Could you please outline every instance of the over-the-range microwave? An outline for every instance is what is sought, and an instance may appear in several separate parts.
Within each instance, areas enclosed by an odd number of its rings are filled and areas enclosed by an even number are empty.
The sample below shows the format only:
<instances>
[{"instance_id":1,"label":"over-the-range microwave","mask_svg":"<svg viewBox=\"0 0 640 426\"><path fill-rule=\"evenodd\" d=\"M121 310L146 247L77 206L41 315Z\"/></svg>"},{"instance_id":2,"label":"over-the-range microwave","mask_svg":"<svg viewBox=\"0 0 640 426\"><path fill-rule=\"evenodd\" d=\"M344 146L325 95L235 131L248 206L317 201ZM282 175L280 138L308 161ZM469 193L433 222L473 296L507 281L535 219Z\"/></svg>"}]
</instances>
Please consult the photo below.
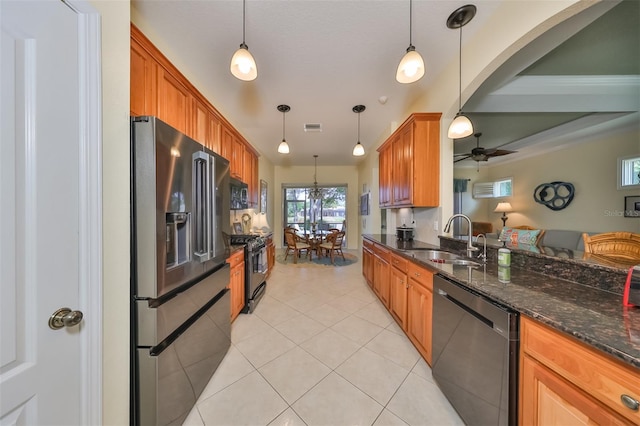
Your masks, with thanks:
<instances>
[{"instance_id":1,"label":"over-the-range microwave","mask_svg":"<svg viewBox=\"0 0 640 426\"><path fill-rule=\"evenodd\" d=\"M248 208L248 185L240 180L234 178L230 178L230 209L235 210L242 210Z\"/></svg>"}]
</instances>

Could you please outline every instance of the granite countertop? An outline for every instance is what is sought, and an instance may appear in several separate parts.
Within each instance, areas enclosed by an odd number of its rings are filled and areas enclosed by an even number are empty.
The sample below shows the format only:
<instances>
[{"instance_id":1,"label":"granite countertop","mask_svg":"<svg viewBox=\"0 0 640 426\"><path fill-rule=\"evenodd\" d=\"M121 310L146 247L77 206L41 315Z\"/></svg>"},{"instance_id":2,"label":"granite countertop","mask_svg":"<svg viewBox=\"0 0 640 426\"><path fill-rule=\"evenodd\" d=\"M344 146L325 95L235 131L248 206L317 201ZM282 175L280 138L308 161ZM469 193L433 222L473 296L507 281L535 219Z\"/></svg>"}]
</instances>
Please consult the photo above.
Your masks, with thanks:
<instances>
[{"instance_id":1,"label":"granite countertop","mask_svg":"<svg viewBox=\"0 0 640 426\"><path fill-rule=\"evenodd\" d=\"M508 282L503 282L498 279L498 265L490 260L487 264L476 267L471 267L431 262L419 252L408 252L405 250L431 248L440 249L438 246L414 240L407 242L397 241L394 235L368 234L363 237L386 246L398 254L452 279L475 292L570 335L636 368L640 369L640 307L626 308L622 306L622 296L615 293L584 285L579 282L559 278L534 272L530 269L511 265L510 270L510 278Z\"/></svg>"}]
</instances>

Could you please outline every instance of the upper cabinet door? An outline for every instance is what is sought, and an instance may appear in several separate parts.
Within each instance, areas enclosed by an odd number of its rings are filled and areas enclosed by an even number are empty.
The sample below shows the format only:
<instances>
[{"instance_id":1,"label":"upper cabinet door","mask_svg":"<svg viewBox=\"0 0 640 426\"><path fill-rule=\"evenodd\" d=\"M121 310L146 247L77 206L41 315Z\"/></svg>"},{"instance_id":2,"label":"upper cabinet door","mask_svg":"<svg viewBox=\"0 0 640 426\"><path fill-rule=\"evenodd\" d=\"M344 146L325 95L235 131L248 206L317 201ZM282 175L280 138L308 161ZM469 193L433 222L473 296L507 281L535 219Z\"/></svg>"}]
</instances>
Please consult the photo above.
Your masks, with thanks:
<instances>
[{"instance_id":1,"label":"upper cabinet door","mask_svg":"<svg viewBox=\"0 0 640 426\"><path fill-rule=\"evenodd\" d=\"M131 40L131 49L130 102L130 114L133 116L152 115L156 116L156 102L157 92L156 88L157 76L157 64L145 49L140 46L135 40Z\"/></svg>"},{"instance_id":2,"label":"upper cabinet door","mask_svg":"<svg viewBox=\"0 0 640 426\"><path fill-rule=\"evenodd\" d=\"M185 134L189 133L191 122L191 95L186 87L182 85L179 81L166 71L160 67L158 74L158 117L167 123Z\"/></svg>"}]
</instances>

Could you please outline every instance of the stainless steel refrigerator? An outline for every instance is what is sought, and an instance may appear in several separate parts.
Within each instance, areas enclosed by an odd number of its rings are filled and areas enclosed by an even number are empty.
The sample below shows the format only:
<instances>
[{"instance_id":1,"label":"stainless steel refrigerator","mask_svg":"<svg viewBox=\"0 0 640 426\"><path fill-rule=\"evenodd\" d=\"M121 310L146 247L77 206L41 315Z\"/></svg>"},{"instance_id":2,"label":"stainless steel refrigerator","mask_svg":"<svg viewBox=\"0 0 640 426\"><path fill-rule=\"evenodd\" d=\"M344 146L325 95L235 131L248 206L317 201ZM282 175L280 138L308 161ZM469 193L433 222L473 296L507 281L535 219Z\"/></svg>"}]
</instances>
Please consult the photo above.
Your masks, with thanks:
<instances>
[{"instance_id":1,"label":"stainless steel refrigerator","mask_svg":"<svg viewBox=\"0 0 640 426\"><path fill-rule=\"evenodd\" d=\"M208 382L230 346L230 296L227 287L230 275L222 233L229 233L229 162L155 117L131 117L131 336L131 423L146 425L181 424Z\"/></svg>"}]
</instances>

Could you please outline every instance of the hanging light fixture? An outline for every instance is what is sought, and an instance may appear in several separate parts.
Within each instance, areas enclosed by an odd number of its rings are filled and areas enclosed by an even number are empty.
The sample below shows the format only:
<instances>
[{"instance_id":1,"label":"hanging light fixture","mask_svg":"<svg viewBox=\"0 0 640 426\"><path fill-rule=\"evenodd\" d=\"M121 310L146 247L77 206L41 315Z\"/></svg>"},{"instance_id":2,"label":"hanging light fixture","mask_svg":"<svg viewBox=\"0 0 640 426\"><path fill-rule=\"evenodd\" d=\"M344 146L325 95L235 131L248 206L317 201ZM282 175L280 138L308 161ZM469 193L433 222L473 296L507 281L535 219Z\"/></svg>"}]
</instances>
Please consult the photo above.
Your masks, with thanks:
<instances>
[{"instance_id":1,"label":"hanging light fixture","mask_svg":"<svg viewBox=\"0 0 640 426\"><path fill-rule=\"evenodd\" d=\"M472 20L476 12L476 6L470 4L461 7L454 11L448 18L446 22L447 27L451 29L460 29L459 46L459 110L449 127L448 132L448 137L454 139L464 138L474 133L473 125L471 121L461 110L461 80L462 58L461 53L462 27Z\"/></svg>"},{"instance_id":2,"label":"hanging light fixture","mask_svg":"<svg viewBox=\"0 0 640 426\"><path fill-rule=\"evenodd\" d=\"M412 83L422 78L425 72L424 60L412 44L412 0L410 0L410 42L409 46L406 50L406 53L401 60L397 68L396 79L399 83Z\"/></svg>"},{"instance_id":3,"label":"hanging light fixture","mask_svg":"<svg viewBox=\"0 0 640 426\"><path fill-rule=\"evenodd\" d=\"M323 191L322 189L318 187L317 180L317 161L318 155L316 154L317 155L313 155L314 159L314 182L313 187L309 189L309 199L312 200L318 200L322 199L323 195Z\"/></svg>"},{"instance_id":4,"label":"hanging light fixture","mask_svg":"<svg viewBox=\"0 0 640 426\"><path fill-rule=\"evenodd\" d=\"M257 66L255 61L248 49L248 47L245 42L245 0L243 0L243 40L238 50L234 54L231 60L230 67L231 73L237 78L244 81L251 81L257 78Z\"/></svg>"},{"instance_id":5,"label":"hanging light fixture","mask_svg":"<svg viewBox=\"0 0 640 426\"><path fill-rule=\"evenodd\" d=\"M352 108L353 112L358 114L358 125L357 142L353 149L353 156L364 156L365 152L364 148L360 141L360 113L364 111L367 108L363 105L357 105Z\"/></svg>"},{"instance_id":6,"label":"hanging light fixture","mask_svg":"<svg viewBox=\"0 0 640 426\"><path fill-rule=\"evenodd\" d=\"M289 152L289 147L285 139L285 116L286 112L290 111L290 107L287 105L281 105L277 106L278 111L279 111L283 113L283 136L282 141L279 145L278 148L278 152L282 154L288 154Z\"/></svg>"}]
</instances>

